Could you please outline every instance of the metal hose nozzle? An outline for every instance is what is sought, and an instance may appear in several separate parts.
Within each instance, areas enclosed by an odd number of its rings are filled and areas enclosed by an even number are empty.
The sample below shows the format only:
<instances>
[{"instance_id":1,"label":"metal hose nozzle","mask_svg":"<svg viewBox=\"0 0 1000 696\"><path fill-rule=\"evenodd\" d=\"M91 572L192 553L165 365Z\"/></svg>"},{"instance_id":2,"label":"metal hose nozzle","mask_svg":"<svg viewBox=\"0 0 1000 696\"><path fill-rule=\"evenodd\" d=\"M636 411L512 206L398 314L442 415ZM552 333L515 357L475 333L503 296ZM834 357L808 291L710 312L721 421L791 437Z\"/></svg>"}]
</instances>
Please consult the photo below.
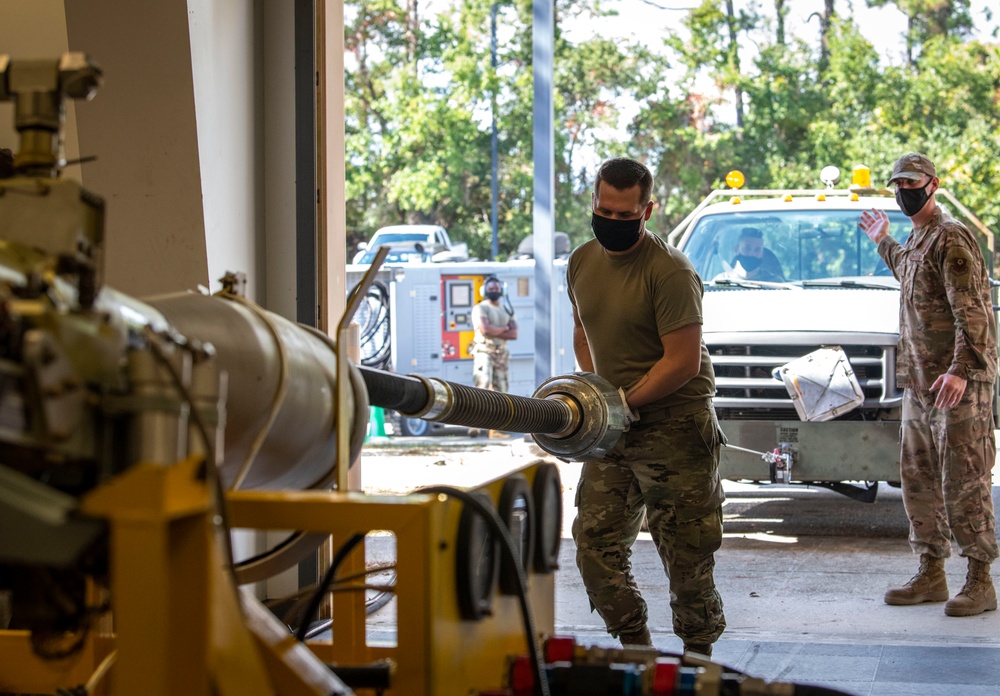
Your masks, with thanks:
<instances>
[{"instance_id":1,"label":"metal hose nozzle","mask_svg":"<svg viewBox=\"0 0 1000 696\"><path fill-rule=\"evenodd\" d=\"M594 373L575 373L550 379L541 385L532 398L482 389L419 375L400 375L360 366L360 372L368 390L369 401L372 405L396 410L405 416L462 426L530 433L541 448L559 457L578 460L601 458L627 428L628 421L616 389Z\"/></svg>"}]
</instances>

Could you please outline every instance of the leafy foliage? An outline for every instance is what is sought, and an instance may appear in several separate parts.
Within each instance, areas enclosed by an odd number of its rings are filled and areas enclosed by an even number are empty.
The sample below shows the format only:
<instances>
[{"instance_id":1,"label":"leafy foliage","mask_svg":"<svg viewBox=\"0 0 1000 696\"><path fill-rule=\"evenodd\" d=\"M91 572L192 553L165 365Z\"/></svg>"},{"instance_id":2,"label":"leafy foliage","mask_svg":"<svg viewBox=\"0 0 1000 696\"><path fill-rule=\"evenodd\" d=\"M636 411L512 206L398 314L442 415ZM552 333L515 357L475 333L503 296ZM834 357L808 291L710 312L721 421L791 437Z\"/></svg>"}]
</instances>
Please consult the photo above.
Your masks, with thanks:
<instances>
[{"instance_id":1,"label":"leafy foliage","mask_svg":"<svg viewBox=\"0 0 1000 696\"><path fill-rule=\"evenodd\" d=\"M1000 45L969 40L973 20L969 0L865 0L869 6L893 5L907 17L906 62L886 65L850 17L836 15L833 0L825 1L814 42L785 35L786 0L776 0L770 19L756 3L703 0L658 47L594 35L571 39L566 26L585 20L596 24L615 13L615 0L558 0L555 59L556 228L568 232L575 246L589 238L590 181L597 160L626 153L647 163L654 173L657 208L650 226L665 235L733 168L740 168L753 188L816 187L819 169L832 163L848 174L857 163L869 166L878 184L898 155L915 149L935 159L943 184L992 229L1000 231ZM495 114L498 130L498 218L500 258L506 258L532 230L532 0L498 1L496 69L490 61L490 1L465 0L423 16L417 0L350 0L346 5L348 163L347 168L349 244L369 238L378 226L403 222L431 222L444 225L455 240L468 242L474 257L489 258L491 237L491 122Z\"/></svg>"}]
</instances>

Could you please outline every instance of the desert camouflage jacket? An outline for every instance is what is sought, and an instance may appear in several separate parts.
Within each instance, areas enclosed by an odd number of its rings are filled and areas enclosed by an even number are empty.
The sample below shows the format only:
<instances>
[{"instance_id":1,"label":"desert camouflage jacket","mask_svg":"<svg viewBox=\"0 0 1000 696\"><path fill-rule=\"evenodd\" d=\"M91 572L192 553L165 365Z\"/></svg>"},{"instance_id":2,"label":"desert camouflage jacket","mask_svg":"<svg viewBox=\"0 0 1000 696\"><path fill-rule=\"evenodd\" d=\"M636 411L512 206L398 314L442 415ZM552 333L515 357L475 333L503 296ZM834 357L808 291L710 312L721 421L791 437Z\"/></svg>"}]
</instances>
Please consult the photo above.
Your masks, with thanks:
<instances>
[{"instance_id":1,"label":"desert camouflage jacket","mask_svg":"<svg viewBox=\"0 0 1000 696\"><path fill-rule=\"evenodd\" d=\"M996 376L997 360L996 329L987 270L978 244L968 229L939 207L925 225L914 229L903 246L889 236L880 242L878 251L900 283L900 334L897 355L897 380L900 386L927 390L939 376L947 372L972 381L993 382Z\"/></svg>"}]
</instances>

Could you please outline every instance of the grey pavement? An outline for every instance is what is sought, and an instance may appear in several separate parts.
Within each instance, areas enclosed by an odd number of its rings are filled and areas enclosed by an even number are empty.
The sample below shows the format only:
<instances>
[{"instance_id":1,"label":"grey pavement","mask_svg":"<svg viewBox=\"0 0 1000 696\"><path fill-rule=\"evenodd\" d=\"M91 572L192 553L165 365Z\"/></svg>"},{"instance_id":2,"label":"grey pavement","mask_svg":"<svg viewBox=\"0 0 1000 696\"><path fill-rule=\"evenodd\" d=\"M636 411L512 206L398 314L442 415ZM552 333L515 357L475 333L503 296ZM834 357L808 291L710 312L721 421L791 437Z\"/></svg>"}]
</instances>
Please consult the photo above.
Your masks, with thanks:
<instances>
[{"instance_id":1,"label":"grey pavement","mask_svg":"<svg viewBox=\"0 0 1000 696\"><path fill-rule=\"evenodd\" d=\"M941 603L892 608L881 601L885 589L905 582L916 570L917 560L908 547L906 520L899 491L882 484L875 504L859 503L826 489L726 482L725 539L717 558L716 580L725 604L728 627L716 645L713 660L770 681L817 684L860 696L965 694L1000 695L1000 611L967 618L945 617ZM367 443L362 453L362 487L369 493L404 493L432 483L471 487L517 469L543 453L520 437L505 440L448 436L428 438L377 438ZM609 647L617 646L590 608L576 568L569 532L580 465L559 462L564 491L563 541L556 579L556 633L575 636L580 644ZM634 574L649 605L649 622L655 645L662 651L679 652L682 643L672 632L666 578L649 536L641 533L633 552ZM956 554L945 563L952 595L964 584L965 561ZM1000 470L994 469L994 503L1000 501Z\"/></svg>"}]
</instances>

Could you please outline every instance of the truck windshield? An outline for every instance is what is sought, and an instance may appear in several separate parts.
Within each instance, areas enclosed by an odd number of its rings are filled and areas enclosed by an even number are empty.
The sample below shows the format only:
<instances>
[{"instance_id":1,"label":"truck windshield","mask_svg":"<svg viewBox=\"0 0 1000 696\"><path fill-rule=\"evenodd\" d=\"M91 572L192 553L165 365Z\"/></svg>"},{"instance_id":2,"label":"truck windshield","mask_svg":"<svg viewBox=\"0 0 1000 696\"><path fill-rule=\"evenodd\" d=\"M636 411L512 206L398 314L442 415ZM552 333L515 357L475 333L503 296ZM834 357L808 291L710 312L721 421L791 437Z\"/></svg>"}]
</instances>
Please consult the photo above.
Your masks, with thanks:
<instances>
[{"instance_id":1,"label":"truck windshield","mask_svg":"<svg viewBox=\"0 0 1000 696\"><path fill-rule=\"evenodd\" d=\"M385 263L418 263L426 259L426 253L420 253L411 247L407 248L391 248L386 257ZM353 263L358 264L371 264L374 260L375 256L378 251L379 247L367 250L364 253L357 256Z\"/></svg>"},{"instance_id":2,"label":"truck windshield","mask_svg":"<svg viewBox=\"0 0 1000 696\"><path fill-rule=\"evenodd\" d=\"M704 281L745 279L781 283L799 283L803 281L882 277L889 281L893 276L878 254L876 247L858 227L859 210L818 210L754 211L705 215L698 221L682 248ZM890 221L890 234L902 244L911 229L911 222L900 211L887 211Z\"/></svg>"},{"instance_id":3,"label":"truck windshield","mask_svg":"<svg viewBox=\"0 0 1000 696\"><path fill-rule=\"evenodd\" d=\"M375 236L372 243L378 245L382 245L405 242L428 242L429 236L427 233L400 232L398 233L382 233Z\"/></svg>"}]
</instances>

